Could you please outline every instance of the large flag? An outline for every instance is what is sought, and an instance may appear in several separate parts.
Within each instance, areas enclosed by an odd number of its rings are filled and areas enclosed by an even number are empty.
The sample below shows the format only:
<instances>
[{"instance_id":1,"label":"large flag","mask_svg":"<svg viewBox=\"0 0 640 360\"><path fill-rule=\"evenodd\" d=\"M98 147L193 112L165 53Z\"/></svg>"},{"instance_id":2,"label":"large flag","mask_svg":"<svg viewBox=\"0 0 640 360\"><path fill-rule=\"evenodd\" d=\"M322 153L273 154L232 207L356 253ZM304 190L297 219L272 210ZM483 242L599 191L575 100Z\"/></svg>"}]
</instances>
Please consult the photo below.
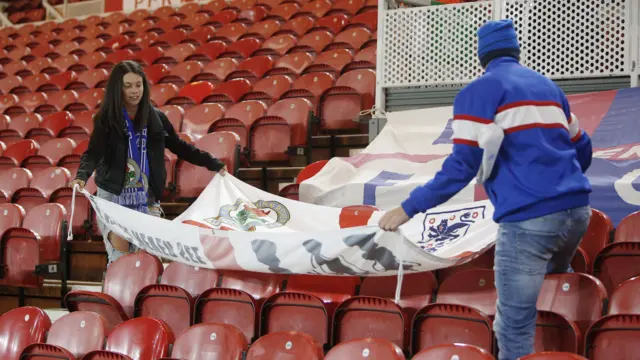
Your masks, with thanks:
<instances>
[{"instance_id":1,"label":"large flag","mask_svg":"<svg viewBox=\"0 0 640 360\"><path fill-rule=\"evenodd\" d=\"M479 255L495 241L496 225L491 219L493 210L487 200L459 206L438 208L427 214L419 214L395 233L383 232L376 226L382 212L364 208L335 208L308 204L279 197L251 186L229 175L215 177L195 202L179 217L171 221L136 212L86 193L98 217L108 228L144 250L161 257L198 267L221 269L244 270L269 273L374 276L397 274L400 267L406 272L427 271L451 266L465 262Z\"/></svg>"},{"instance_id":2,"label":"large flag","mask_svg":"<svg viewBox=\"0 0 640 360\"><path fill-rule=\"evenodd\" d=\"M372 205L385 210L399 205L409 194L412 189L429 181L441 167L445 158L452 150L452 130L451 125L452 107L444 107L387 113L388 122L376 139L360 154L352 157L331 159L317 175L303 182L300 187L300 201L336 207L358 204ZM569 96L572 112L578 117L581 127L592 137L594 152L592 165L587 173L593 188L591 206L607 213L615 224L632 212L640 210L640 119L640 87L620 90L592 93ZM482 187L472 183L444 205L456 206L487 199Z\"/></svg>"}]
</instances>

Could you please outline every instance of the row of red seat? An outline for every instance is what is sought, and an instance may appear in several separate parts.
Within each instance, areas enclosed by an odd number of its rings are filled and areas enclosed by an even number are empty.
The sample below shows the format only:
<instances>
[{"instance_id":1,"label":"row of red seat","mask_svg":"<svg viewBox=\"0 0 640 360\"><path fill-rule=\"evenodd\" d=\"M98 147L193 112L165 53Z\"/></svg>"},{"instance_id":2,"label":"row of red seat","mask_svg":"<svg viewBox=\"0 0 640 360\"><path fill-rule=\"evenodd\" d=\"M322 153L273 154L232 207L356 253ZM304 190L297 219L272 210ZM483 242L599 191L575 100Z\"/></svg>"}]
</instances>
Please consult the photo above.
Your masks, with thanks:
<instances>
[{"instance_id":1,"label":"row of red seat","mask_svg":"<svg viewBox=\"0 0 640 360\"><path fill-rule=\"evenodd\" d=\"M260 336L279 331L298 330L310 335L320 344L334 346L344 341L367 337L385 339L414 354L427 347L452 341L471 344L494 352L492 322L495 312L496 294L492 270L480 269L461 271L449 276L436 291L437 283L431 273L406 274L400 304L393 304L396 277L340 277L304 275L287 276L231 271L218 272L206 269L195 269L179 263L171 263L164 272L159 260L149 254L139 253L119 258L107 271L102 293L72 291L64 298L70 311L90 310L102 314L111 328L134 317L153 317L165 321L177 335L193 324L223 322L239 327L249 344ZM640 309L635 297L640 291L640 278L631 279L612 293L607 309L607 291L599 280L587 274L571 273L548 275L543 285L538 305L540 311L536 350L583 352L583 335L588 337L588 331L605 314L636 314ZM155 283L160 276L160 284Z\"/></svg>"},{"instance_id":2,"label":"row of red seat","mask_svg":"<svg viewBox=\"0 0 640 360\"><path fill-rule=\"evenodd\" d=\"M386 360L402 360L406 359L400 348L388 340L367 338L350 340L337 345L325 355L313 338L306 334L293 331L275 332L264 336L249 346L244 337L235 326L222 323L195 324L179 335L173 333L162 320L144 317L133 319L123 323L109 333L105 327L105 319L96 313L79 311L65 315L52 324L46 313L36 307L24 307L10 311L0 318L0 338L3 345L0 349L0 357L8 359L109 360L156 360L197 360L213 357L219 360L262 360L288 358L315 360L339 360L360 358ZM413 356L412 360L447 359L481 360L495 360L493 356L481 348L464 344L442 344L430 347ZM539 353L522 358L522 360L585 360L574 353Z\"/></svg>"}]
</instances>

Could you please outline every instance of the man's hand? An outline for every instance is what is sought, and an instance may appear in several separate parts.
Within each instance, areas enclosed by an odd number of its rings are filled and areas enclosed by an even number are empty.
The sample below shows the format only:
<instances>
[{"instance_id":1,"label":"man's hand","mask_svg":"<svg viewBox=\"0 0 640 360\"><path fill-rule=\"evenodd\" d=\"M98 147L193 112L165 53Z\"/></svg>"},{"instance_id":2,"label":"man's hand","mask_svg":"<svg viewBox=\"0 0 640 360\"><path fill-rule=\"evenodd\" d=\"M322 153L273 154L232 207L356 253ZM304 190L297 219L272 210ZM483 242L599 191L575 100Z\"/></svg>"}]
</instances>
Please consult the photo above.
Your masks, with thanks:
<instances>
[{"instance_id":1,"label":"man's hand","mask_svg":"<svg viewBox=\"0 0 640 360\"><path fill-rule=\"evenodd\" d=\"M395 231L402 225L409 221L410 219L401 206L396 208L385 213L379 221L379 227L386 231Z\"/></svg>"}]
</instances>

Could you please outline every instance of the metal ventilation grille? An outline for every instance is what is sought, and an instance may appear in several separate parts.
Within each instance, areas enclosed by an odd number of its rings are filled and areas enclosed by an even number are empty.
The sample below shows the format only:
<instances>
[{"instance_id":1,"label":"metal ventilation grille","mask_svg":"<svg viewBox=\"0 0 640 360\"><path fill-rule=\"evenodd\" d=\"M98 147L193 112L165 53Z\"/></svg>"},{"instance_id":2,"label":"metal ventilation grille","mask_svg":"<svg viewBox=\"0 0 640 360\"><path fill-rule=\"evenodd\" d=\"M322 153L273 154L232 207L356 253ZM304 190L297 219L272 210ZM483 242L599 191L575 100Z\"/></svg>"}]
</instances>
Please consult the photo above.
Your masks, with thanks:
<instances>
[{"instance_id":1,"label":"metal ventilation grille","mask_svg":"<svg viewBox=\"0 0 640 360\"><path fill-rule=\"evenodd\" d=\"M554 79L571 78L600 77L610 75L628 75L630 70L630 43L631 9L630 0L552 0L507 0L502 3L502 18L513 18L522 48L521 63Z\"/></svg>"}]
</instances>

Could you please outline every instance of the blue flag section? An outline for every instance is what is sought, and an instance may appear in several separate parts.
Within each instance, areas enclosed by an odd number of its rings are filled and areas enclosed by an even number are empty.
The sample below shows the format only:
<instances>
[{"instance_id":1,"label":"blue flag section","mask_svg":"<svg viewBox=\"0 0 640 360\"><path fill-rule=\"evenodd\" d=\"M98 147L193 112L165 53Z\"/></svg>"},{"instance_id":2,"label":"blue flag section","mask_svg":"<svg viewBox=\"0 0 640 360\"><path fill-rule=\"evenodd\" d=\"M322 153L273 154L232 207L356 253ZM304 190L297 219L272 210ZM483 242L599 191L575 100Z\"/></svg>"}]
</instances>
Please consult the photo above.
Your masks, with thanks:
<instances>
[{"instance_id":1,"label":"blue flag section","mask_svg":"<svg viewBox=\"0 0 640 360\"><path fill-rule=\"evenodd\" d=\"M569 97L573 112L578 116L581 126L589 133L592 138L594 152L594 158L591 166L587 173L592 185L593 191L591 198L592 207L601 210L607 214L616 226L626 216L631 213L640 210L640 87L620 90L578 95Z\"/></svg>"}]
</instances>

